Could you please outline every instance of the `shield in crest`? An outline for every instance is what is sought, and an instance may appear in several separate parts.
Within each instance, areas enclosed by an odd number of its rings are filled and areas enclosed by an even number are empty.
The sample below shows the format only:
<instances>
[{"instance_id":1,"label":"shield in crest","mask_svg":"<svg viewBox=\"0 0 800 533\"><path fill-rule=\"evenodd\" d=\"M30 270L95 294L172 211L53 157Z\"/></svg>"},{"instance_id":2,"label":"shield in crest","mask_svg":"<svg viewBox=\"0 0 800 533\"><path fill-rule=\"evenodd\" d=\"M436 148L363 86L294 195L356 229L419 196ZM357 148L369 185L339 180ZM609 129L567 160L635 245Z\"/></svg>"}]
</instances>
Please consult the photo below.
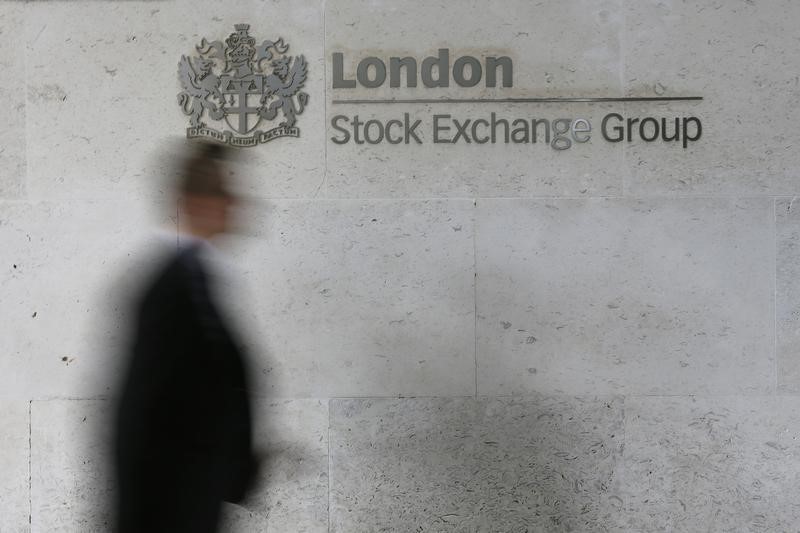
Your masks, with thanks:
<instances>
[{"instance_id":1,"label":"shield in crest","mask_svg":"<svg viewBox=\"0 0 800 533\"><path fill-rule=\"evenodd\" d=\"M223 108L225 119L229 126L240 135L248 134L258 126L261 120L259 113L264 84L264 76L256 74L252 74L241 77L227 76L221 76L220 90L226 102Z\"/></svg>"}]
</instances>

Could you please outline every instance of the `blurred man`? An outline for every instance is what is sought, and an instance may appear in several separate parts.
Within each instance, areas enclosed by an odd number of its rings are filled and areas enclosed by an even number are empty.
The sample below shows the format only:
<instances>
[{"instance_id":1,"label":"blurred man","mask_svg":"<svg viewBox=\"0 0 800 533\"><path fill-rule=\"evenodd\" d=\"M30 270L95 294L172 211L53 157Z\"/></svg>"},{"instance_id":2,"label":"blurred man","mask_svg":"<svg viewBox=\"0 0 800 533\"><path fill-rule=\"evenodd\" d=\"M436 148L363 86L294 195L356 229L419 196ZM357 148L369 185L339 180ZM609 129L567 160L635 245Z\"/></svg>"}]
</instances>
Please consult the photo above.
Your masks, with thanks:
<instances>
[{"instance_id":1,"label":"blurred man","mask_svg":"<svg viewBox=\"0 0 800 533\"><path fill-rule=\"evenodd\" d=\"M241 501L256 472L251 445L251 421L243 356L212 295L209 239L228 230L234 198L226 185L223 146L203 145L184 162L179 190L181 236L176 250L156 271L138 301L128 371L122 390L116 421L115 458L118 480L117 529L120 533L179 532L216 532L222 501Z\"/></svg>"}]
</instances>

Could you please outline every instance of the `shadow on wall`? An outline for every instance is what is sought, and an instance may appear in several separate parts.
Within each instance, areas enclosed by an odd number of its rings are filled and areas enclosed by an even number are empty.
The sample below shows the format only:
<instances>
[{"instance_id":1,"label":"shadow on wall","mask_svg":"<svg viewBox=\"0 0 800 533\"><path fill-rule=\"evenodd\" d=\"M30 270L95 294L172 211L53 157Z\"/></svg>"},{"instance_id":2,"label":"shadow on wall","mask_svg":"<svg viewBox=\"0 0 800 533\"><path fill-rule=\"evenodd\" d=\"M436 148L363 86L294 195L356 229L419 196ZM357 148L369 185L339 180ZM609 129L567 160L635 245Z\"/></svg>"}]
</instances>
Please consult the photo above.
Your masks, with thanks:
<instances>
[{"instance_id":1,"label":"shadow on wall","mask_svg":"<svg viewBox=\"0 0 800 533\"><path fill-rule=\"evenodd\" d=\"M328 470L330 474L330 520L333 531L355 531L419 527L439 531L458 531L468 528L483 531L510 531L524 527L572 530L594 529L609 524L622 503L617 491L617 463L621 449L621 407L616 400L557 399L534 396L526 399L434 398L334 399L330 401L330 456L319 460L320 449L310 444L285 439L282 428L272 424L274 414L293 402L257 412L257 446L267 458L256 489L241 506L226 508L225 528L247 531L262 527L281 505L287 519L301 520L299 513L292 514L298 502L314 501L319 513L328 500ZM68 458L53 455L53 468L62 460L74 466L65 469L62 487L77 486L76 499L57 509L40 506L41 525L52 519L85 531L103 530L109 516L91 510L91 504L114 496L95 467L109 457L108 449L66 432L61 444L76 443ZM441 331L433 324L411 321L398 329L392 324L378 326L366 319L356 326L368 349L381 344L408 363L422 353L448 356L460 344L459 331ZM453 379L445 359L445 364L410 373L405 365L386 371L379 366L353 364L348 370L350 383L402 383L420 376L430 384ZM102 400L84 403L101 441L109 438L111 403ZM255 329L248 334L254 370L271 367L273 360ZM143 269L122 273L124 291L129 291L146 276ZM386 279L403 279L403 261L383 263ZM465 310L455 299L443 305L433 304L436 311L459 317ZM426 273L428 283L463 276L464 272ZM81 427L80 410L70 404L69 428ZM269 377L259 376L256 391L270 391ZM118 353L123 333L113 338L109 352ZM259 328L258 315L246 317L247 328ZM231 299L229 313L242 311L240 300ZM316 281L309 277L298 284L310 288ZM426 289L412 283L409 293ZM219 288L226 294L233 286L223 285ZM141 263L157 263L151 255ZM468 309L470 323L474 322L473 309ZM108 316L127 318L117 312ZM435 297L447 297L446 290Z\"/></svg>"},{"instance_id":2,"label":"shadow on wall","mask_svg":"<svg viewBox=\"0 0 800 533\"><path fill-rule=\"evenodd\" d=\"M309 400L254 400L256 446L267 459L256 487L241 506L226 506L223 526L225 531L250 531L272 527L279 520L289 528L315 514L308 530L327 531L326 509L329 495L331 531L413 530L418 527L435 531L512 531L530 527L546 530L593 530L611 526L621 510L618 467L622 448L622 405L618 399L553 398L534 395L526 398L415 398L335 399L319 404L326 422L330 407L330 420L312 440L309 422L292 406ZM49 530L57 523L69 530L106 531L110 513L100 511L97 502L110 502L115 493L107 467L113 402L105 400L35 402L32 413L39 429L32 437L34 448L34 522L39 530ZM410 354L429 349L429 344L411 336L398 337L394 351ZM275 423L281 412L297 427L294 433ZM436 345L447 346L446 336L440 335ZM54 506L47 499L57 495L61 504ZM330 448L317 444L323 438L329 439Z\"/></svg>"},{"instance_id":3,"label":"shadow on wall","mask_svg":"<svg viewBox=\"0 0 800 533\"><path fill-rule=\"evenodd\" d=\"M111 442L114 419L114 403L110 400L44 400L32 402L32 432L31 481L32 531L75 531L104 533L110 531L113 517L112 506L117 494L117 485L113 475ZM264 531L267 523L284 531L293 531L293 524L302 524L310 519L300 512L309 501L318 502L317 513L324 515L327 498L327 459L321 460L312 440L302 436L291 441L280 438L287 433L274 431L269 422L280 416L280 408L263 401L256 401L256 446L265 458L258 482L246 500L239 506L231 504L225 505L222 531Z\"/></svg>"},{"instance_id":4,"label":"shadow on wall","mask_svg":"<svg viewBox=\"0 0 800 533\"><path fill-rule=\"evenodd\" d=\"M619 493L618 464L622 451L622 412L620 400L559 399L534 397L522 399L460 398L333 400L331 418L331 531L417 530L422 531L517 531L521 530L568 531L602 530L612 525L623 503Z\"/></svg>"},{"instance_id":5,"label":"shadow on wall","mask_svg":"<svg viewBox=\"0 0 800 533\"><path fill-rule=\"evenodd\" d=\"M622 513L619 473L622 449L622 409L620 400L530 397L526 398L428 398L331 400L330 456L306 435L305 442L284 440L265 416L257 439L268 458L255 489L240 506L226 506L223 531L252 531L281 525L286 532L303 523L309 531L327 531L328 472L330 468L330 531L486 531L514 531L533 528L548 531L586 531L612 528ZM103 427L110 420L111 402L104 400L56 400L33 403L34 422L51 421L33 434L33 530L107 531L111 515L103 505L115 498L115 487L105 466L109 457ZM277 409L291 410L292 400L280 405L263 401L257 410L274 418Z\"/></svg>"}]
</instances>

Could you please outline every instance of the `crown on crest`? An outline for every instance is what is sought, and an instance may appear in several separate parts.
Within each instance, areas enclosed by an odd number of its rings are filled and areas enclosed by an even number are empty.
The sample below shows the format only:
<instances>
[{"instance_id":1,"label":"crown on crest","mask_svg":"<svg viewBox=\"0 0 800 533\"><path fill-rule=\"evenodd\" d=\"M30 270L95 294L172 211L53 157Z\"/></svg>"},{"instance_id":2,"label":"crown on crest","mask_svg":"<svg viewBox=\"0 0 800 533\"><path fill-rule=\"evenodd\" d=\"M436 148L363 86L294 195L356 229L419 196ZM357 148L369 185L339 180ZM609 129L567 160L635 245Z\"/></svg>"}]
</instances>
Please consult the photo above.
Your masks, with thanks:
<instances>
[{"instance_id":1,"label":"crown on crest","mask_svg":"<svg viewBox=\"0 0 800 533\"><path fill-rule=\"evenodd\" d=\"M239 24L235 24L234 27L238 32L247 32L249 29L250 25L248 24L241 23Z\"/></svg>"}]
</instances>

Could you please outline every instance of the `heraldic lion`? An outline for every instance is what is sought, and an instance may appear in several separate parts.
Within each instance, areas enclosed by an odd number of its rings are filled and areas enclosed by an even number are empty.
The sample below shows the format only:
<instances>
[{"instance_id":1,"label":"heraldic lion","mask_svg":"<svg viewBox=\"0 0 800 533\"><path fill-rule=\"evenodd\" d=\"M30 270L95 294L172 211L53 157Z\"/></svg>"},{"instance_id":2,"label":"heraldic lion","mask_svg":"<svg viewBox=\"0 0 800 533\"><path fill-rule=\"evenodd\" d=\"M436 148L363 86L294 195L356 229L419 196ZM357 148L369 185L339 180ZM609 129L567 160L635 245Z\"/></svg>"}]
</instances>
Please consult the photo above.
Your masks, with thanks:
<instances>
[{"instance_id":1,"label":"heraldic lion","mask_svg":"<svg viewBox=\"0 0 800 533\"><path fill-rule=\"evenodd\" d=\"M284 56L271 62L274 71L265 78L265 90L260 102L262 106L259 110L259 115L266 120L273 120L277 115L278 110L282 110L286 120L279 125L292 128L296 120L296 115L302 113L308 100L308 95L300 90L304 85L307 77L307 65L303 55L296 57L290 69L290 58ZM296 107L292 97L297 93L300 106ZM278 98L267 105L267 102L272 96Z\"/></svg>"},{"instance_id":2,"label":"heraldic lion","mask_svg":"<svg viewBox=\"0 0 800 533\"><path fill-rule=\"evenodd\" d=\"M194 62L197 66L197 72L190 58L182 56L178 65L179 79L184 90L178 96L178 102L185 114L191 116L189 124L193 127L202 127L206 125L201 121L203 111L207 109L211 119L218 120L224 116L224 111L216 104L209 99L213 95L221 104L225 101L219 89L220 78L213 73L212 68L214 64L212 60L203 58L194 58Z\"/></svg>"}]
</instances>

